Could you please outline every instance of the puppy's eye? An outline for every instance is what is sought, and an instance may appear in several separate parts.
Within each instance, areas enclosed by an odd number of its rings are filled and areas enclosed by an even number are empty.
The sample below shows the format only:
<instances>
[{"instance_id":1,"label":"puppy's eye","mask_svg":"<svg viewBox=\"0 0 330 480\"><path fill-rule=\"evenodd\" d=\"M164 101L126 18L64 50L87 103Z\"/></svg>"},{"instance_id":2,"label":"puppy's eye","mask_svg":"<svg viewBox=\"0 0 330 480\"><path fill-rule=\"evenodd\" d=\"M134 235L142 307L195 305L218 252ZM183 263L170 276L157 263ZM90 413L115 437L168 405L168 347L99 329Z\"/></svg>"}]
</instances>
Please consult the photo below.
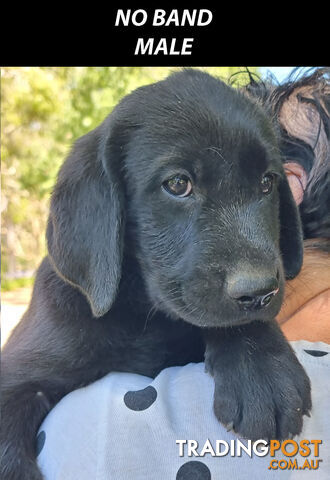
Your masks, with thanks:
<instances>
[{"instance_id":1,"label":"puppy's eye","mask_svg":"<svg viewBox=\"0 0 330 480\"><path fill-rule=\"evenodd\" d=\"M191 182L187 176L183 175L177 175L167 180L162 184L164 189L169 193L172 195L179 197L186 197L190 195L192 191L192 186Z\"/></svg>"},{"instance_id":2,"label":"puppy's eye","mask_svg":"<svg viewBox=\"0 0 330 480\"><path fill-rule=\"evenodd\" d=\"M273 188L274 180L274 175L269 173L264 175L261 181L261 189L263 194L270 194Z\"/></svg>"}]
</instances>

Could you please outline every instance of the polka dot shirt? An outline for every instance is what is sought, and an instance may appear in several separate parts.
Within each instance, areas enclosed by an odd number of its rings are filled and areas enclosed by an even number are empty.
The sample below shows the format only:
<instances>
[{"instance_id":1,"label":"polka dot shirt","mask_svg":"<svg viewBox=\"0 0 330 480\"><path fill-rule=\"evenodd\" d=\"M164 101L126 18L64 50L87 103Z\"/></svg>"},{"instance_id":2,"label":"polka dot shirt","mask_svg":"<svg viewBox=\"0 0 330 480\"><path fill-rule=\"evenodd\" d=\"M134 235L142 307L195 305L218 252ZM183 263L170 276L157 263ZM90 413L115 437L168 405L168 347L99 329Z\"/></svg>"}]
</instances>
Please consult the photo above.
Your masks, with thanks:
<instances>
[{"instance_id":1,"label":"polka dot shirt","mask_svg":"<svg viewBox=\"0 0 330 480\"><path fill-rule=\"evenodd\" d=\"M322 439L319 456L322 461L317 471L270 470L270 456L225 456L217 457L207 454L200 456L188 455L187 448L181 456L177 439L193 439L203 446L208 439L214 445L217 439L229 442L237 438L232 432L228 432L216 419L212 407L214 385L212 377L205 373L203 363L165 369L154 379L133 374L113 372L89 386L70 393L52 410L41 426L36 441L39 466L47 480L225 480L304 479L325 480L330 478L330 421L329 414L330 382L330 346L321 342L315 343L300 341L291 343L312 381L313 410L310 418L305 417L303 433L294 439Z\"/></svg>"}]
</instances>

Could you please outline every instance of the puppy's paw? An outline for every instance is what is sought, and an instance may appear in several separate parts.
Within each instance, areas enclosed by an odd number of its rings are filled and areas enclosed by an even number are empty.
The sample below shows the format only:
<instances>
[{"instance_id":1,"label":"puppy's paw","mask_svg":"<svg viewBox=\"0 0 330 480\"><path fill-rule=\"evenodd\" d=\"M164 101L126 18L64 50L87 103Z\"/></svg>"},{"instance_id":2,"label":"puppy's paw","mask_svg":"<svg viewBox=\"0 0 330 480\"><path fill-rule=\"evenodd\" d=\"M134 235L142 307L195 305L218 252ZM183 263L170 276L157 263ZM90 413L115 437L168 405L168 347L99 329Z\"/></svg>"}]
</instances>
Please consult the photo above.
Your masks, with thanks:
<instances>
[{"instance_id":1,"label":"puppy's paw","mask_svg":"<svg viewBox=\"0 0 330 480\"><path fill-rule=\"evenodd\" d=\"M308 415L311 408L310 382L304 370L292 352L292 358L268 358L263 360L261 365L255 365L254 368L241 371L230 371L220 368L215 374L215 385L214 410L217 417L228 430L232 430L240 436L251 440L264 439L268 440L273 439L281 440L293 437L301 432L303 423L303 416Z\"/></svg>"}]
</instances>

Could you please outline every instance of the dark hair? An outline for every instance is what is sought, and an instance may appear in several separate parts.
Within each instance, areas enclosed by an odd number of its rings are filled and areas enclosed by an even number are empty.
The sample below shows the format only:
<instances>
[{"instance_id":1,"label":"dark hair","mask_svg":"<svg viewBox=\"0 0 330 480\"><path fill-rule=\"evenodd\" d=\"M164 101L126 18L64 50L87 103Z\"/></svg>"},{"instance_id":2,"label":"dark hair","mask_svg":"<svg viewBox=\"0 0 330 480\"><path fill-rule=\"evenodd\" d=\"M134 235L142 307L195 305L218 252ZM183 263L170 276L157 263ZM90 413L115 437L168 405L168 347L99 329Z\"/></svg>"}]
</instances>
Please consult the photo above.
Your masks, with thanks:
<instances>
[{"instance_id":1,"label":"dark hair","mask_svg":"<svg viewBox=\"0 0 330 480\"><path fill-rule=\"evenodd\" d=\"M294 69L286 80L280 84L273 75L268 75L265 81L249 72L249 83L242 90L260 102L272 117L274 122L277 126L280 137L280 145L283 162L294 161L302 165L308 176L308 181L303 200L300 206L300 212L303 224L304 238L329 238L328 250L330 251L330 148L329 144L330 136L330 67L317 67L303 71L299 68Z\"/></svg>"}]
</instances>

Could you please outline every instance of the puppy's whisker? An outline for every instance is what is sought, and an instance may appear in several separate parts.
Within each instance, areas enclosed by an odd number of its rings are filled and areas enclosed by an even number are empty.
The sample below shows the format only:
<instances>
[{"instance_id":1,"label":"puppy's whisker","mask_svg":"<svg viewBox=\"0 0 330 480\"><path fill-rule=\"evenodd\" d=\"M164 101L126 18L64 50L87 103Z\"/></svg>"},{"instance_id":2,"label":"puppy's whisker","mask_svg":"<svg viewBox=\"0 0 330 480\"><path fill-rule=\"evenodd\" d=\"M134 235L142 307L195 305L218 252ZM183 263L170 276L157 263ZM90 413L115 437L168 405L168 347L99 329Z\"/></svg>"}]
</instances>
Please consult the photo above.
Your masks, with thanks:
<instances>
[{"instance_id":1,"label":"puppy's whisker","mask_svg":"<svg viewBox=\"0 0 330 480\"><path fill-rule=\"evenodd\" d=\"M143 330L143 332L145 332L147 327L148 321L153 318L157 311L157 306L155 305L153 305L150 309L147 315Z\"/></svg>"},{"instance_id":2,"label":"puppy's whisker","mask_svg":"<svg viewBox=\"0 0 330 480\"><path fill-rule=\"evenodd\" d=\"M220 149L219 147L211 146L209 147L208 147L204 150L209 150L214 152L215 153L223 160L224 160L224 162L228 163L228 162L222 154Z\"/></svg>"}]
</instances>

